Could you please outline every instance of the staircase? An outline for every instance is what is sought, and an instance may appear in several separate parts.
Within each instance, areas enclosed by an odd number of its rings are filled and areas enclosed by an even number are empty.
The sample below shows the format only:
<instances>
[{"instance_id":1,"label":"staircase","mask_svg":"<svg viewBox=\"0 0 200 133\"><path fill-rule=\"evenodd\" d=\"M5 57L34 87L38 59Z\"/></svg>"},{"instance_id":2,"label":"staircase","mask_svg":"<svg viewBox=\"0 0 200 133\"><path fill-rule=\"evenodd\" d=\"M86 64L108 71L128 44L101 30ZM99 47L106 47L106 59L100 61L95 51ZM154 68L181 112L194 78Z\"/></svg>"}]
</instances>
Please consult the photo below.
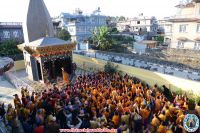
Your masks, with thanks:
<instances>
[{"instance_id":1,"label":"staircase","mask_svg":"<svg viewBox=\"0 0 200 133\"><path fill-rule=\"evenodd\" d=\"M27 84L32 88L33 88L34 91L39 91L45 89L45 85L37 81L33 81L27 78L21 78L20 80Z\"/></svg>"}]
</instances>

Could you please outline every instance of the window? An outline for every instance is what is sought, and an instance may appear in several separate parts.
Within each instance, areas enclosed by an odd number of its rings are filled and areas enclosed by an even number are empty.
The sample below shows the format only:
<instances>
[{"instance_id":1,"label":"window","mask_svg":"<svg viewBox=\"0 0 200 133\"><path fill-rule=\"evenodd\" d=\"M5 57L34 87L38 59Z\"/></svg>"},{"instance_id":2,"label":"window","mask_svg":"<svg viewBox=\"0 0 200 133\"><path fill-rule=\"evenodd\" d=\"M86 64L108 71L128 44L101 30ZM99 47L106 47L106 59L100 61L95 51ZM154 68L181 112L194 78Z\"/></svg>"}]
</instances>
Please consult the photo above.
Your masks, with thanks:
<instances>
[{"instance_id":1,"label":"window","mask_svg":"<svg viewBox=\"0 0 200 133\"><path fill-rule=\"evenodd\" d=\"M200 24L197 24L197 32L200 32Z\"/></svg>"},{"instance_id":2,"label":"window","mask_svg":"<svg viewBox=\"0 0 200 133\"><path fill-rule=\"evenodd\" d=\"M195 50L200 50L200 42L195 42L194 47Z\"/></svg>"},{"instance_id":3,"label":"window","mask_svg":"<svg viewBox=\"0 0 200 133\"><path fill-rule=\"evenodd\" d=\"M187 30L187 24L183 24L185 25L180 25L179 28L179 32L185 33Z\"/></svg>"},{"instance_id":4,"label":"window","mask_svg":"<svg viewBox=\"0 0 200 133\"><path fill-rule=\"evenodd\" d=\"M70 27L69 29L68 27L69 32L74 32L74 28Z\"/></svg>"},{"instance_id":5,"label":"window","mask_svg":"<svg viewBox=\"0 0 200 133\"><path fill-rule=\"evenodd\" d=\"M8 31L3 31L4 37L5 38L10 38L10 32Z\"/></svg>"},{"instance_id":6,"label":"window","mask_svg":"<svg viewBox=\"0 0 200 133\"><path fill-rule=\"evenodd\" d=\"M19 35L18 31L14 31L13 34L14 37L17 38L19 37Z\"/></svg>"},{"instance_id":7,"label":"window","mask_svg":"<svg viewBox=\"0 0 200 133\"><path fill-rule=\"evenodd\" d=\"M137 21L137 24L140 24L140 21Z\"/></svg>"},{"instance_id":8,"label":"window","mask_svg":"<svg viewBox=\"0 0 200 133\"><path fill-rule=\"evenodd\" d=\"M182 41L178 41L177 48L184 48L184 42Z\"/></svg>"}]
</instances>

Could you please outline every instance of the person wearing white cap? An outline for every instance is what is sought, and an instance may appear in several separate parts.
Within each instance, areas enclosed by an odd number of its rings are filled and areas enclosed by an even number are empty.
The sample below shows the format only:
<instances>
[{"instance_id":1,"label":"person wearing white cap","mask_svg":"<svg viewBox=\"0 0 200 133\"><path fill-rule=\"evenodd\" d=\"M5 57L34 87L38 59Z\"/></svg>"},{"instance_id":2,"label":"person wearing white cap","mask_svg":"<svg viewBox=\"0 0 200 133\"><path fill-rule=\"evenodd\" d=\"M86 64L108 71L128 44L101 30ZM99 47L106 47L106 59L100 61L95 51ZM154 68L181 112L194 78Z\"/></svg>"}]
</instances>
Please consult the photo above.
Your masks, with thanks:
<instances>
[{"instance_id":1,"label":"person wearing white cap","mask_svg":"<svg viewBox=\"0 0 200 133\"><path fill-rule=\"evenodd\" d=\"M48 122L46 126L45 131L47 133L59 133L59 129L60 127L59 126L56 122L56 117L52 115L49 115L47 119L48 119Z\"/></svg>"}]
</instances>

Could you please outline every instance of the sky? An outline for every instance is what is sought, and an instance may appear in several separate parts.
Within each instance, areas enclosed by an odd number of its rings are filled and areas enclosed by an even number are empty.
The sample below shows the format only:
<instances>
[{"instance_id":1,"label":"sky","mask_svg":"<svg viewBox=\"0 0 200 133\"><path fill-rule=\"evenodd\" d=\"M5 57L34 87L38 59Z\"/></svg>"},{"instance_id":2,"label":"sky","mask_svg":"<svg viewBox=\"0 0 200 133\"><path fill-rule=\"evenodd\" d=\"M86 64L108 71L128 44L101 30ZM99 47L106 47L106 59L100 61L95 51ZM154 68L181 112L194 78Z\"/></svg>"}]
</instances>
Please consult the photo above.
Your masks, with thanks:
<instances>
[{"instance_id":1,"label":"sky","mask_svg":"<svg viewBox=\"0 0 200 133\"><path fill-rule=\"evenodd\" d=\"M176 11L175 5L177 5L178 4L180 0L44 0L45 3L48 9L51 16L52 17L58 16L61 12L65 12L72 13L76 8L80 8L83 12L88 14L90 13L99 7L101 8L101 13L108 16L120 16L131 17L135 17L142 13L146 16L154 16L158 18L161 18L170 16L175 15ZM25 20L26 12L27 14L28 4L29 0L0 0L0 22L22 22Z\"/></svg>"}]
</instances>

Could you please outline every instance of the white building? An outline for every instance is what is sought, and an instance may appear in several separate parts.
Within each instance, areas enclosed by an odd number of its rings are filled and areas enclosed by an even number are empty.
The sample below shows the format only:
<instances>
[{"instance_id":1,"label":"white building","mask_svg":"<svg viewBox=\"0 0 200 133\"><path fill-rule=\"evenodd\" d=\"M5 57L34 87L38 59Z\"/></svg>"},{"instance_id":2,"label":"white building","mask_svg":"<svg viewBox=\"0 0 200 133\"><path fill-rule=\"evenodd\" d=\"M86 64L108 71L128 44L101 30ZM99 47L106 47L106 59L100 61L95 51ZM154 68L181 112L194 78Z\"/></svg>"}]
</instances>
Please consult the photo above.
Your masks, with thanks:
<instances>
[{"instance_id":1,"label":"white building","mask_svg":"<svg viewBox=\"0 0 200 133\"><path fill-rule=\"evenodd\" d=\"M158 32L160 32L160 34L164 34L164 42L167 46L168 45L171 43L172 35L172 22L169 22L168 19L170 18L164 18L159 20L158 21Z\"/></svg>"},{"instance_id":2,"label":"white building","mask_svg":"<svg viewBox=\"0 0 200 133\"><path fill-rule=\"evenodd\" d=\"M179 8L178 9L178 11L176 15L169 19L169 21L173 23L172 34L172 40L170 46L170 48L181 49L200 50L200 1L198 0L194 0L183 3L181 3L175 7Z\"/></svg>"},{"instance_id":3,"label":"white building","mask_svg":"<svg viewBox=\"0 0 200 133\"><path fill-rule=\"evenodd\" d=\"M59 21L60 23L59 27L63 28L68 30L71 35L71 37L72 41L76 41L76 42L80 43L86 40L87 40L87 38L91 37L92 33L96 27L106 26L106 16L101 15L100 12L100 8L96 9L91 15L83 15L82 11L78 9L76 10L74 14L65 13L61 13L59 17L53 19L53 21Z\"/></svg>"},{"instance_id":4,"label":"white building","mask_svg":"<svg viewBox=\"0 0 200 133\"><path fill-rule=\"evenodd\" d=\"M121 21L117 22L116 26L118 31L121 32L126 31L130 31L130 22L131 24L130 20L124 20L126 21Z\"/></svg>"},{"instance_id":5,"label":"white building","mask_svg":"<svg viewBox=\"0 0 200 133\"><path fill-rule=\"evenodd\" d=\"M0 22L0 43L4 41L13 39L19 41L20 43L24 41L23 37L24 37L23 33L22 24L21 22Z\"/></svg>"},{"instance_id":6,"label":"white building","mask_svg":"<svg viewBox=\"0 0 200 133\"><path fill-rule=\"evenodd\" d=\"M151 17L143 16L143 14L141 14L137 17L131 18L124 21L121 21L117 23L117 29L120 31L125 31L130 30L128 31L133 32L139 34L141 32L145 32L152 33L153 35L157 33L158 25L157 21L155 17Z\"/></svg>"}]
</instances>

